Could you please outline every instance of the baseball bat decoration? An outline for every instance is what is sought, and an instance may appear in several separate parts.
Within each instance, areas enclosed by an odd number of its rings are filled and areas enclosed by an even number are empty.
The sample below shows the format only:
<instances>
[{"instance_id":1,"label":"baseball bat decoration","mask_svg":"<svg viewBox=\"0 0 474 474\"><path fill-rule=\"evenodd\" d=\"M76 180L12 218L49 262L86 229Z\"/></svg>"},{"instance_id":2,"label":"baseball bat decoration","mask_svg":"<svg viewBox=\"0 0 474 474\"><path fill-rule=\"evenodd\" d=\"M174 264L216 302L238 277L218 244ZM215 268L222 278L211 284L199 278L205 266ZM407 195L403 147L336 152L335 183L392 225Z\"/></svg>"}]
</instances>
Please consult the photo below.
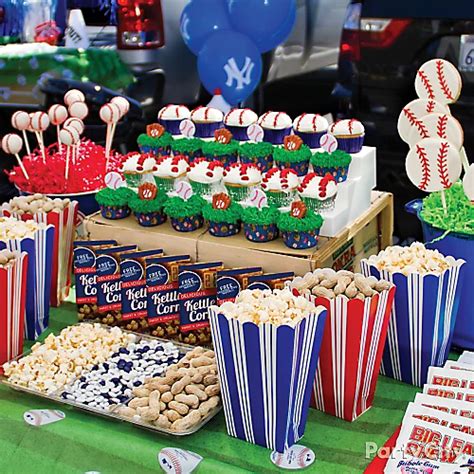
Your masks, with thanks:
<instances>
[{"instance_id":1,"label":"baseball bat decoration","mask_svg":"<svg viewBox=\"0 0 474 474\"><path fill-rule=\"evenodd\" d=\"M66 145L66 155L65 174L65 178L68 179L69 175L69 163L71 151L71 148L79 141L80 137L78 131L74 128L71 127L67 128L63 128L60 132L60 138L62 143Z\"/></svg>"},{"instance_id":2,"label":"baseball bat decoration","mask_svg":"<svg viewBox=\"0 0 474 474\"><path fill-rule=\"evenodd\" d=\"M43 132L49 127L50 121L48 116L45 112L39 111L32 114L31 119L31 129L35 132L41 152L43 159L43 163L46 163L46 156L44 143L43 136Z\"/></svg>"},{"instance_id":3,"label":"baseball bat decoration","mask_svg":"<svg viewBox=\"0 0 474 474\"><path fill-rule=\"evenodd\" d=\"M85 98L84 94L80 91L76 89L72 89L68 91L67 91L64 96L64 102L68 107L74 103L79 102L85 102Z\"/></svg>"},{"instance_id":4,"label":"baseball bat decoration","mask_svg":"<svg viewBox=\"0 0 474 474\"><path fill-rule=\"evenodd\" d=\"M57 130L58 148L61 153L61 142L59 138L60 130L60 126L67 120L68 116L68 112L66 108L62 105L58 104L54 104L49 108L48 112L48 116L51 124L55 125Z\"/></svg>"},{"instance_id":5,"label":"baseball bat decoration","mask_svg":"<svg viewBox=\"0 0 474 474\"><path fill-rule=\"evenodd\" d=\"M88 114L88 107L86 103L82 102L74 102L74 103L70 105L68 109L69 113L70 116L73 117L78 118L82 120L86 118Z\"/></svg>"},{"instance_id":6,"label":"baseball bat decoration","mask_svg":"<svg viewBox=\"0 0 474 474\"><path fill-rule=\"evenodd\" d=\"M30 122L30 118L28 113L24 111L17 111L12 115L11 122L12 126L16 129L22 132L25 145L28 156L31 152L26 132L29 128Z\"/></svg>"},{"instance_id":7,"label":"baseball bat decoration","mask_svg":"<svg viewBox=\"0 0 474 474\"><path fill-rule=\"evenodd\" d=\"M29 180L29 176L20 158L19 153L22 150L23 142L20 136L15 134L8 134L3 137L1 145L5 153L14 155L26 179Z\"/></svg>"},{"instance_id":8,"label":"baseball bat decoration","mask_svg":"<svg viewBox=\"0 0 474 474\"><path fill-rule=\"evenodd\" d=\"M111 134L113 125L117 123L120 120L121 114L119 106L113 103L107 103L100 108L99 115L102 121L107 124L106 139L106 143L105 152L107 160L107 165L110 154L111 142Z\"/></svg>"}]
</instances>

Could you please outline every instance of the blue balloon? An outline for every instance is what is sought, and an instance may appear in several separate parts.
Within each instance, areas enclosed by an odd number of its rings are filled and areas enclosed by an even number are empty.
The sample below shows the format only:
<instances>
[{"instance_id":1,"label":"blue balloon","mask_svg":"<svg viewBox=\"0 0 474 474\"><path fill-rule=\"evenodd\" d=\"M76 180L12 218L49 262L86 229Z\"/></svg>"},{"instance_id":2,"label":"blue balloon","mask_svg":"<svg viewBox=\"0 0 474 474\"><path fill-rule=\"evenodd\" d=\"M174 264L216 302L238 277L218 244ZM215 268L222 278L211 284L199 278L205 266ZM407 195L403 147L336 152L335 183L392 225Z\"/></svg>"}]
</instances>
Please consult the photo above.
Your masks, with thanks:
<instances>
[{"instance_id":1,"label":"blue balloon","mask_svg":"<svg viewBox=\"0 0 474 474\"><path fill-rule=\"evenodd\" d=\"M243 34L232 31L221 31L211 35L198 55L198 70L203 86L213 95L216 89L220 89L223 97L230 105L235 105L250 96L260 82L262 71L262 61L260 53L254 43Z\"/></svg>"},{"instance_id":2,"label":"blue balloon","mask_svg":"<svg viewBox=\"0 0 474 474\"><path fill-rule=\"evenodd\" d=\"M230 22L235 30L248 36L257 46L261 53L272 50L286 39L290 33L294 25L296 16L296 4L295 0L227 0L229 9Z\"/></svg>"},{"instance_id":3,"label":"blue balloon","mask_svg":"<svg viewBox=\"0 0 474 474\"><path fill-rule=\"evenodd\" d=\"M212 33L221 30L231 29L227 7L224 0L191 0L183 10L180 20L180 28L181 34L185 43L192 52L197 55L207 39Z\"/></svg>"}]
</instances>

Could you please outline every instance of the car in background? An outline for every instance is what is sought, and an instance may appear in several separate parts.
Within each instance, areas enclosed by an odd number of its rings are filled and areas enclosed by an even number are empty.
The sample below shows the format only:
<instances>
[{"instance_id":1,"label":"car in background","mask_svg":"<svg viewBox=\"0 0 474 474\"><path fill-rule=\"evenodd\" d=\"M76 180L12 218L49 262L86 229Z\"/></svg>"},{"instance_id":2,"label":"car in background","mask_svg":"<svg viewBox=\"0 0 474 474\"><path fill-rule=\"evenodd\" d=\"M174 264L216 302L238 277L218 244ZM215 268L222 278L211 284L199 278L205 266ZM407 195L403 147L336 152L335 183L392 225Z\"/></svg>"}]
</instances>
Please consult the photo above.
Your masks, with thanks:
<instances>
[{"instance_id":1,"label":"car in background","mask_svg":"<svg viewBox=\"0 0 474 474\"><path fill-rule=\"evenodd\" d=\"M414 82L417 69L425 62L434 58L443 58L454 64L460 71L463 82L463 89L459 100L450 107L452 114L464 125L466 154L474 149L474 133L470 127L474 114L474 4L471 0L458 0L454 2L409 0L385 1L375 0L352 0L348 6L340 44L338 78L333 93L339 104L340 116L356 117L364 123L366 130L366 144L377 146L378 174L378 188L395 194L395 234L402 238L410 236L418 237L420 232L418 221L404 211L404 205L407 201L425 195L408 180L405 170L405 158L409 147L398 137L397 124L399 113L407 103L416 98Z\"/></svg>"}]
</instances>

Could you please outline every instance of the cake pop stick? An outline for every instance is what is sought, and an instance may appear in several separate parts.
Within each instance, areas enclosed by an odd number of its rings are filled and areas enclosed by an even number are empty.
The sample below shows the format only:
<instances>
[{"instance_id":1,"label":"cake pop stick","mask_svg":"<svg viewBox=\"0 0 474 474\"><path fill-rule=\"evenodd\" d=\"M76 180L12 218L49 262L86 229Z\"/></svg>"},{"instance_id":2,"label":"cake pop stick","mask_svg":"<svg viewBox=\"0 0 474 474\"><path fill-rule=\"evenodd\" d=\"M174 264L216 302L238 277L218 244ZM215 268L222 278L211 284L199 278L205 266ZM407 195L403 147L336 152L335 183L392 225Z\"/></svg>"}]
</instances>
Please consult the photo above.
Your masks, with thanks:
<instances>
[{"instance_id":1,"label":"cake pop stick","mask_svg":"<svg viewBox=\"0 0 474 474\"><path fill-rule=\"evenodd\" d=\"M60 132L61 142L66 145L66 153L65 174L65 178L68 179L69 175L69 164L71 149L72 146L76 144L79 139L79 134L76 129L70 127L68 128L63 128Z\"/></svg>"},{"instance_id":2,"label":"cake pop stick","mask_svg":"<svg viewBox=\"0 0 474 474\"><path fill-rule=\"evenodd\" d=\"M50 121L48 116L45 112L39 111L33 114L31 118L31 126L33 130L37 133L38 142L43 158L43 163L46 163L46 156L43 137L43 132L49 127Z\"/></svg>"},{"instance_id":3,"label":"cake pop stick","mask_svg":"<svg viewBox=\"0 0 474 474\"><path fill-rule=\"evenodd\" d=\"M8 134L3 137L2 142L2 148L6 153L15 155L18 163L26 179L29 180L29 176L20 158L19 153L23 145L23 142L20 136L15 134Z\"/></svg>"},{"instance_id":4,"label":"cake pop stick","mask_svg":"<svg viewBox=\"0 0 474 474\"><path fill-rule=\"evenodd\" d=\"M106 165L107 167L110 154L111 142L110 138L113 124L117 122L120 118L120 110L117 105L112 103L108 103L103 105L100 109L99 113L101 120L107 124L106 139L105 145Z\"/></svg>"},{"instance_id":5,"label":"cake pop stick","mask_svg":"<svg viewBox=\"0 0 474 474\"><path fill-rule=\"evenodd\" d=\"M52 124L56 126L57 132L58 148L61 153L61 142L59 136L60 131L60 127L66 120L68 116L67 109L63 105L57 104L53 104L48 111L48 116Z\"/></svg>"},{"instance_id":6,"label":"cake pop stick","mask_svg":"<svg viewBox=\"0 0 474 474\"><path fill-rule=\"evenodd\" d=\"M30 118L27 112L23 111L17 111L12 115L11 122L13 127L22 132L25 145L28 156L31 152L26 132L28 130L30 122Z\"/></svg>"},{"instance_id":7,"label":"cake pop stick","mask_svg":"<svg viewBox=\"0 0 474 474\"><path fill-rule=\"evenodd\" d=\"M70 89L72 90L67 91L64 96L64 102L68 107L74 103L77 102L83 102L85 101L85 97L83 93L79 90L75 89Z\"/></svg>"},{"instance_id":8,"label":"cake pop stick","mask_svg":"<svg viewBox=\"0 0 474 474\"><path fill-rule=\"evenodd\" d=\"M120 118L112 125L110 143L111 145L113 142L113 136L114 138L117 122L127 114L130 108L130 104L128 100L123 97L119 96L116 97L112 98L111 103L117 105L119 109L120 113Z\"/></svg>"}]
</instances>

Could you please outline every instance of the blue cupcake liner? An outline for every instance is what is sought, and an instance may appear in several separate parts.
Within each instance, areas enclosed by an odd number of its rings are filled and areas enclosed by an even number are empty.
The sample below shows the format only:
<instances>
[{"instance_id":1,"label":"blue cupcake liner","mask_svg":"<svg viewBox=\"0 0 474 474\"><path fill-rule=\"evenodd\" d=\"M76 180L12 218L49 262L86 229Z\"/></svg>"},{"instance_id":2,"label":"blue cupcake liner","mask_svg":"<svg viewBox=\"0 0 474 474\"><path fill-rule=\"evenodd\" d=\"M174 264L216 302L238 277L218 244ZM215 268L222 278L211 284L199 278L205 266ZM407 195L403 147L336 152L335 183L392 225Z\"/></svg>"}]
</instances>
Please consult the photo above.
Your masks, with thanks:
<instances>
[{"instance_id":1,"label":"blue cupcake liner","mask_svg":"<svg viewBox=\"0 0 474 474\"><path fill-rule=\"evenodd\" d=\"M351 138L342 138L336 137L338 142L338 149L344 151L348 153L357 153L361 151L364 141L364 135L360 136Z\"/></svg>"},{"instance_id":2,"label":"blue cupcake liner","mask_svg":"<svg viewBox=\"0 0 474 474\"><path fill-rule=\"evenodd\" d=\"M248 128L248 126L226 126L227 129L231 132L234 139L238 141L248 141L249 139L247 132Z\"/></svg>"},{"instance_id":3,"label":"blue cupcake liner","mask_svg":"<svg viewBox=\"0 0 474 474\"><path fill-rule=\"evenodd\" d=\"M101 205L100 208L101 214L104 218L112 220L122 219L128 217L131 212L130 208L127 206L105 206Z\"/></svg>"},{"instance_id":4,"label":"blue cupcake liner","mask_svg":"<svg viewBox=\"0 0 474 474\"><path fill-rule=\"evenodd\" d=\"M240 155L240 159L241 163L248 164L255 164L263 174L273 167L273 156L271 155L264 156L258 157L249 157Z\"/></svg>"},{"instance_id":5,"label":"blue cupcake liner","mask_svg":"<svg viewBox=\"0 0 474 474\"><path fill-rule=\"evenodd\" d=\"M165 127L166 131L168 132L172 135L181 135L180 126L181 123L183 119L170 120L158 119L157 122Z\"/></svg>"},{"instance_id":6,"label":"blue cupcake liner","mask_svg":"<svg viewBox=\"0 0 474 474\"><path fill-rule=\"evenodd\" d=\"M235 163L237 163L238 159L238 157L237 153L232 153L234 154L225 154L217 156L209 154L205 155L205 158L212 161L218 161L223 164L224 167L227 167Z\"/></svg>"},{"instance_id":7,"label":"blue cupcake liner","mask_svg":"<svg viewBox=\"0 0 474 474\"><path fill-rule=\"evenodd\" d=\"M316 132L312 133L296 131L295 129L294 133L302 139L304 144L306 144L309 148L313 149L320 148L320 141L321 137L327 133L327 130L322 132Z\"/></svg>"},{"instance_id":8,"label":"blue cupcake liner","mask_svg":"<svg viewBox=\"0 0 474 474\"><path fill-rule=\"evenodd\" d=\"M204 221L202 215L194 215L196 216L191 216L179 218L171 218L171 224L174 229L179 232L191 232L196 230L203 226Z\"/></svg>"},{"instance_id":9,"label":"blue cupcake liner","mask_svg":"<svg viewBox=\"0 0 474 474\"><path fill-rule=\"evenodd\" d=\"M284 231L281 235L284 242L287 247L295 249L304 249L311 248L317 245L319 232L319 229L315 229L310 231Z\"/></svg>"},{"instance_id":10,"label":"blue cupcake liner","mask_svg":"<svg viewBox=\"0 0 474 474\"><path fill-rule=\"evenodd\" d=\"M283 143L285 136L290 135L292 130L292 126L287 128L278 130L270 129L263 129L264 131L264 136L263 141L271 143L275 145Z\"/></svg>"},{"instance_id":11,"label":"blue cupcake liner","mask_svg":"<svg viewBox=\"0 0 474 474\"><path fill-rule=\"evenodd\" d=\"M169 156L170 152L170 148L169 146L163 147L159 146L139 145L140 152L144 154L148 154L148 153L152 154L156 157L159 158L165 156Z\"/></svg>"},{"instance_id":12,"label":"blue cupcake liner","mask_svg":"<svg viewBox=\"0 0 474 474\"><path fill-rule=\"evenodd\" d=\"M308 173L309 165L309 158L307 161L297 162L298 163L279 161L275 160L275 164L278 168L283 169L290 169L294 170L297 174L299 176L304 176Z\"/></svg>"},{"instance_id":13,"label":"blue cupcake liner","mask_svg":"<svg viewBox=\"0 0 474 474\"><path fill-rule=\"evenodd\" d=\"M196 129L194 137L199 138L209 138L214 137L214 132L219 129L223 127L223 122L218 122L198 123L194 122L194 124Z\"/></svg>"},{"instance_id":14,"label":"blue cupcake liner","mask_svg":"<svg viewBox=\"0 0 474 474\"><path fill-rule=\"evenodd\" d=\"M338 184L339 183L343 182L347 179L348 175L349 166L343 167L322 167L313 165L314 172L319 176L324 177L328 173L332 175Z\"/></svg>"},{"instance_id":15,"label":"blue cupcake liner","mask_svg":"<svg viewBox=\"0 0 474 474\"><path fill-rule=\"evenodd\" d=\"M256 224L244 223L244 233L247 240L254 242L268 242L274 240L278 237L279 233L278 229L276 224L264 225Z\"/></svg>"},{"instance_id":16,"label":"blue cupcake liner","mask_svg":"<svg viewBox=\"0 0 474 474\"><path fill-rule=\"evenodd\" d=\"M238 234L241 229L241 222L235 223L221 223L209 221L209 230L210 234L216 237L227 237Z\"/></svg>"},{"instance_id":17,"label":"blue cupcake liner","mask_svg":"<svg viewBox=\"0 0 474 474\"><path fill-rule=\"evenodd\" d=\"M138 212L134 213L135 216L139 225L147 227L155 226L163 224L166 220L166 215L161 211L155 211L157 212L140 213Z\"/></svg>"}]
</instances>

